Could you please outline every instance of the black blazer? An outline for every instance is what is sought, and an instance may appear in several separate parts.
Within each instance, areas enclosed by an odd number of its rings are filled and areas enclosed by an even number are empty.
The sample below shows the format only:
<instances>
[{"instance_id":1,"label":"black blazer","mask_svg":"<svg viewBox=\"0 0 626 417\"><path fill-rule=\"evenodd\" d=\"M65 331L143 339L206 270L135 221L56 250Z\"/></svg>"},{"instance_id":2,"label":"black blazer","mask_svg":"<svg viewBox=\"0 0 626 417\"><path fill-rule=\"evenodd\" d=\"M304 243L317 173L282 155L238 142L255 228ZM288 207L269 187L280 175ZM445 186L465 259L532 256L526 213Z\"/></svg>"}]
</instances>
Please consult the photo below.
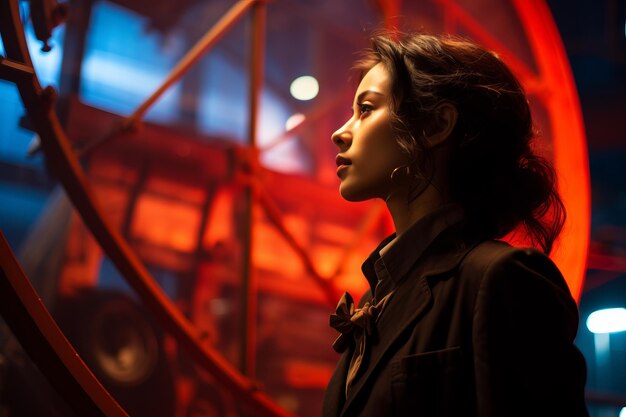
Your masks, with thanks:
<instances>
[{"instance_id":1,"label":"black blazer","mask_svg":"<svg viewBox=\"0 0 626 417\"><path fill-rule=\"evenodd\" d=\"M588 417L584 401L585 365L583 357L573 344L578 324L577 307L560 272L547 256L533 249L518 249L498 241L475 242L449 228L431 244L393 294L377 324L377 335L369 346L368 365L345 397L346 374L354 346L344 352L328 385L323 410L323 417L355 416L370 417L395 416L433 417L459 416L478 417L549 416ZM368 292L360 304L372 299Z\"/></svg>"}]
</instances>

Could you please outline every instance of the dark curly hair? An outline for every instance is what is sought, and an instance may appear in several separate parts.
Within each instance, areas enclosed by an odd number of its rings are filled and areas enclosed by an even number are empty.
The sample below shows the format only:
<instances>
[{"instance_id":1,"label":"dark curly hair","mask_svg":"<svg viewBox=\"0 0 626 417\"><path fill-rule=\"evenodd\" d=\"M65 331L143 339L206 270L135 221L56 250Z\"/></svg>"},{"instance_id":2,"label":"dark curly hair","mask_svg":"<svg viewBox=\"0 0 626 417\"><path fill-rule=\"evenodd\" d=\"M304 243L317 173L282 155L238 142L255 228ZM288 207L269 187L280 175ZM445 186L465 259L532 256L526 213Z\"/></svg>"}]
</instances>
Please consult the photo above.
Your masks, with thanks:
<instances>
[{"instance_id":1,"label":"dark curly hair","mask_svg":"<svg viewBox=\"0 0 626 417\"><path fill-rule=\"evenodd\" d=\"M444 102L452 103L458 111L457 122L448 140L450 151L448 174L451 198L464 207L469 223L490 237L497 238L503 237L522 225L532 244L549 253L564 224L565 208L556 188L556 174L550 162L534 153L531 145L535 136L530 109L524 90L514 75L495 53L471 42L453 37L416 34L378 33L371 38L372 46L355 66L362 76L377 63L382 63L390 73L392 80L392 96L390 106L394 115L393 127L397 133L398 143L418 170L424 171L429 156L425 143L425 130L439 105Z\"/></svg>"}]
</instances>

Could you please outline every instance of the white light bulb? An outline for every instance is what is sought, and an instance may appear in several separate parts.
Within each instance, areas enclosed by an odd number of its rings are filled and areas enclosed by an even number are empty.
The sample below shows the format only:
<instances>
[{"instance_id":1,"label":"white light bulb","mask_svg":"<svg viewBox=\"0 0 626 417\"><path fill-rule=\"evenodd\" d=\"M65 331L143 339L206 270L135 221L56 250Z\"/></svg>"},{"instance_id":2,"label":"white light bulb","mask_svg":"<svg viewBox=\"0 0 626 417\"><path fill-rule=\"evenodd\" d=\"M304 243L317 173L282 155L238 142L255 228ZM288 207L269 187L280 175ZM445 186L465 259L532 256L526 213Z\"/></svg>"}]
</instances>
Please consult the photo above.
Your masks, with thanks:
<instances>
[{"instance_id":1,"label":"white light bulb","mask_svg":"<svg viewBox=\"0 0 626 417\"><path fill-rule=\"evenodd\" d=\"M626 331L626 308L612 308L608 309L604 309L596 311L590 314L586 322L587 328L593 333L612 333Z\"/></svg>"},{"instance_id":2,"label":"white light bulb","mask_svg":"<svg viewBox=\"0 0 626 417\"><path fill-rule=\"evenodd\" d=\"M290 87L290 91L293 97L299 100L305 101L310 100L316 97L319 91L319 86L318 82L314 77L310 76L302 76L297 78L291 83Z\"/></svg>"}]
</instances>

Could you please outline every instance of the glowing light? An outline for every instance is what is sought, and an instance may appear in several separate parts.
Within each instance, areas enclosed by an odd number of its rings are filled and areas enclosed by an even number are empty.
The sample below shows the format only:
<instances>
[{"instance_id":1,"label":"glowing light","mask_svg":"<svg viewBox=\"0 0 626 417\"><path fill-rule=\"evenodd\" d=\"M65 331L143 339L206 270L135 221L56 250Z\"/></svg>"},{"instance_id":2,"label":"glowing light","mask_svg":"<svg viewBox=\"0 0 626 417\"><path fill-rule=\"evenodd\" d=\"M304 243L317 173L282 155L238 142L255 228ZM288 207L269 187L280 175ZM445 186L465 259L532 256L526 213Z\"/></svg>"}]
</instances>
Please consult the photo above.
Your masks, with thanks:
<instances>
[{"instance_id":1,"label":"glowing light","mask_svg":"<svg viewBox=\"0 0 626 417\"><path fill-rule=\"evenodd\" d=\"M610 308L596 311L590 314L586 322L588 330L599 335L599 333L612 333L626 331L626 308Z\"/></svg>"},{"instance_id":2,"label":"glowing light","mask_svg":"<svg viewBox=\"0 0 626 417\"><path fill-rule=\"evenodd\" d=\"M314 77L310 76L302 76L297 78L291 83L290 87L290 91L293 97L299 100L305 101L310 100L316 97L319 91L319 86L318 82Z\"/></svg>"},{"instance_id":3,"label":"glowing light","mask_svg":"<svg viewBox=\"0 0 626 417\"><path fill-rule=\"evenodd\" d=\"M623 407L620 412L619 417L626 417L626 407Z\"/></svg>"},{"instance_id":4,"label":"glowing light","mask_svg":"<svg viewBox=\"0 0 626 417\"><path fill-rule=\"evenodd\" d=\"M288 119L285 124L285 129L287 130L291 130L296 127L302 123L303 123L306 118L304 114L298 113L296 113L291 116Z\"/></svg>"},{"instance_id":5,"label":"glowing light","mask_svg":"<svg viewBox=\"0 0 626 417\"><path fill-rule=\"evenodd\" d=\"M131 113L144 97L152 93L161 83L165 75L161 68L154 68L148 65L140 64L133 60L111 53L96 50L92 50L85 57L81 72L81 98L91 105L107 110L120 113ZM181 92L181 85L176 85L167 91L147 114L146 119L158 119L160 123L173 120L178 116L176 110Z\"/></svg>"},{"instance_id":6,"label":"glowing light","mask_svg":"<svg viewBox=\"0 0 626 417\"><path fill-rule=\"evenodd\" d=\"M174 201L145 193L139 198L133 218L131 229L132 236L157 247L169 248L190 254L195 249L197 231L200 226L201 214L198 206L178 201Z\"/></svg>"}]
</instances>

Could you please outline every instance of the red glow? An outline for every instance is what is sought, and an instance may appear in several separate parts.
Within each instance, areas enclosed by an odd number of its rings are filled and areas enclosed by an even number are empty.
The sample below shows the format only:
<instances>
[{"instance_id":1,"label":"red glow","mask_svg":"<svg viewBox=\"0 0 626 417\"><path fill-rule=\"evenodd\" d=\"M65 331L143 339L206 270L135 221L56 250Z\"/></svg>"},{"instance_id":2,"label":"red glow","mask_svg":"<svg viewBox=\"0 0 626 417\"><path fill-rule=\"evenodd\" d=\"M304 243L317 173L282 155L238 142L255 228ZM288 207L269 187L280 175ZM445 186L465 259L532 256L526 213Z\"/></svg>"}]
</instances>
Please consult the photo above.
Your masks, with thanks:
<instances>
[{"instance_id":1,"label":"red glow","mask_svg":"<svg viewBox=\"0 0 626 417\"><path fill-rule=\"evenodd\" d=\"M548 93L544 95L549 112L554 152L554 162L559 179L560 192L565 204L568 216L565 228L553 258L563 273L575 299L579 299L584 281L589 241L590 219L590 191L588 162L586 140L579 100L565 51L551 15L544 1L515 0L515 6L522 21L527 30L526 34L535 54L543 82L548 88Z\"/></svg>"},{"instance_id":2,"label":"red glow","mask_svg":"<svg viewBox=\"0 0 626 417\"><path fill-rule=\"evenodd\" d=\"M324 389L328 383L328 382L335 367L323 362L315 363L297 360L288 360L285 365L285 379L289 385L296 388L317 389Z\"/></svg>"},{"instance_id":3,"label":"red glow","mask_svg":"<svg viewBox=\"0 0 626 417\"><path fill-rule=\"evenodd\" d=\"M207 249L232 240L235 232L233 225L234 197L235 199L234 190L230 187L223 187L215 194L209 216L208 223L209 227L206 228L203 239L203 246Z\"/></svg>"},{"instance_id":4,"label":"red glow","mask_svg":"<svg viewBox=\"0 0 626 417\"><path fill-rule=\"evenodd\" d=\"M195 249L197 232L200 225L200 211L198 207L179 201L174 201L151 195L143 195L138 201L133 218L132 229L132 236L137 239L144 240L156 245L188 253Z\"/></svg>"}]
</instances>

